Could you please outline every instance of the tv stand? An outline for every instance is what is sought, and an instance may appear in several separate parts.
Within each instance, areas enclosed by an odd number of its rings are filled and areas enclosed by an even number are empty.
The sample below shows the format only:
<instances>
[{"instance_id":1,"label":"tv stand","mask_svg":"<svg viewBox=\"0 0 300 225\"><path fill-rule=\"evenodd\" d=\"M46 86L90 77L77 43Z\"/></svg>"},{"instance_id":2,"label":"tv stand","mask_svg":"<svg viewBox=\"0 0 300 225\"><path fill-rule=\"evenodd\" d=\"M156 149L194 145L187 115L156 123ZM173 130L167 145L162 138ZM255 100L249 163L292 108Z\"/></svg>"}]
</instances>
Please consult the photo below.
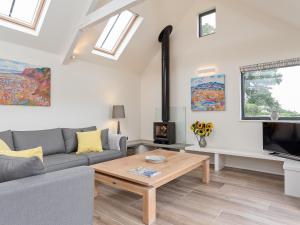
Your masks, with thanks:
<instances>
[{"instance_id":1,"label":"tv stand","mask_svg":"<svg viewBox=\"0 0 300 225\"><path fill-rule=\"evenodd\" d=\"M270 155L275 156L281 157L284 158L293 160L300 161L300 157L287 154L283 153L273 152L271 153L270 154Z\"/></svg>"},{"instance_id":2,"label":"tv stand","mask_svg":"<svg viewBox=\"0 0 300 225\"><path fill-rule=\"evenodd\" d=\"M189 152L209 153L214 155L213 160L214 158L214 167L215 171L221 171L225 166L226 161L225 158L227 156L233 156L249 158L267 160L282 162L284 171L284 186L285 194L291 196L300 197L300 162L295 160L286 159L262 150L255 151L239 150L228 149L220 148L201 148L195 145L194 146L186 147L184 151Z\"/></svg>"},{"instance_id":3,"label":"tv stand","mask_svg":"<svg viewBox=\"0 0 300 225\"><path fill-rule=\"evenodd\" d=\"M260 151L251 151L239 150L220 148L211 148L209 147L201 148L198 146L191 146L185 148L185 151L196 152L206 153L210 153L214 154L214 167L215 171L219 171L223 169L225 165L225 156L234 156L239 157L250 158L266 160L284 162L286 159L279 157L271 155L267 152L262 150Z\"/></svg>"}]
</instances>

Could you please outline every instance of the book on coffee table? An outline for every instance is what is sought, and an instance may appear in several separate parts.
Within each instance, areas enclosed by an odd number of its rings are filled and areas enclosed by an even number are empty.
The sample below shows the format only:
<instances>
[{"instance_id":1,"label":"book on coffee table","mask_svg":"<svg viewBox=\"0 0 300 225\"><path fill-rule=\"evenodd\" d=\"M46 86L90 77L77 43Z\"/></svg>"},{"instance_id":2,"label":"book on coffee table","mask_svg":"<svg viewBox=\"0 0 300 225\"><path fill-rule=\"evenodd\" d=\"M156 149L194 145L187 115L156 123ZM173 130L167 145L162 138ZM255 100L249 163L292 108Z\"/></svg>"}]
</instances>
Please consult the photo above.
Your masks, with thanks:
<instances>
[{"instance_id":1,"label":"book on coffee table","mask_svg":"<svg viewBox=\"0 0 300 225\"><path fill-rule=\"evenodd\" d=\"M140 167L136 168L134 168L129 170L128 172L136 175L148 177L152 177L156 176L160 174L160 171L155 170L155 169Z\"/></svg>"}]
</instances>

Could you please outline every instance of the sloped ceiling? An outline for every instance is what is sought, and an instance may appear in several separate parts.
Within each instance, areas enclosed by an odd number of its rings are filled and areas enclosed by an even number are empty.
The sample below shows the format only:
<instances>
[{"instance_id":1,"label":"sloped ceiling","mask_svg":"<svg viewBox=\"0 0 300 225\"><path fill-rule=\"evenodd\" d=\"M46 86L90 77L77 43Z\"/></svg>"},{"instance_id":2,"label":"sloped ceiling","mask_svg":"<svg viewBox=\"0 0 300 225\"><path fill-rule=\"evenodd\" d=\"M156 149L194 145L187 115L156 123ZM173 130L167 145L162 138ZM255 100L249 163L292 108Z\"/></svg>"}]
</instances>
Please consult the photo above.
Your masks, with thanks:
<instances>
[{"instance_id":1,"label":"sloped ceiling","mask_svg":"<svg viewBox=\"0 0 300 225\"><path fill-rule=\"evenodd\" d=\"M300 1L298 0L241 0L242 3L254 8L268 16L275 18L287 24L287 26L291 26L298 29L300 28Z\"/></svg>"},{"instance_id":2,"label":"sloped ceiling","mask_svg":"<svg viewBox=\"0 0 300 225\"><path fill-rule=\"evenodd\" d=\"M102 31L106 23L104 22L86 30L74 49L77 59L123 70L131 71L139 73L142 72L152 58L160 49L160 45L157 39L159 32L167 25L172 24L176 30L176 26L184 17L187 11L192 7L194 2L200 0L146 0L131 9L145 19L131 40L118 61L111 60L92 54L91 51ZM80 21L87 11L91 12L109 2L111 0L86 0L82 1L66 0L52 0L43 25L39 36L35 37L24 33L0 27L0 39L6 41L60 55L64 53L65 49L71 41L71 35L73 30ZM263 15L267 16L286 26L291 30L296 30L300 29L300 0L241 0L237 3L255 9Z\"/></svg>"},{"instance_id":3,"label":"sloped ceiling","mask_svg":"<svg viewBox=\"0 0 300 225\"><path fill-rule=\"evenodd\" d=\"M79 41L74 51L77 57L82 60L86 60L91 62L113 67L125 69L135 72L141 72L146 66L152 57L159 51L160 45L157 39L160 32L165 26L170 24L175 25L180 21L195 0L176 1L176 5L173 0L147 0L133 8L131 10L144 18L143 22L120 57L118 61L111 60L97 55L91 54L91 52L106 24L106 21L85 31L84 35Z\"/></svg>"}]
</instances>

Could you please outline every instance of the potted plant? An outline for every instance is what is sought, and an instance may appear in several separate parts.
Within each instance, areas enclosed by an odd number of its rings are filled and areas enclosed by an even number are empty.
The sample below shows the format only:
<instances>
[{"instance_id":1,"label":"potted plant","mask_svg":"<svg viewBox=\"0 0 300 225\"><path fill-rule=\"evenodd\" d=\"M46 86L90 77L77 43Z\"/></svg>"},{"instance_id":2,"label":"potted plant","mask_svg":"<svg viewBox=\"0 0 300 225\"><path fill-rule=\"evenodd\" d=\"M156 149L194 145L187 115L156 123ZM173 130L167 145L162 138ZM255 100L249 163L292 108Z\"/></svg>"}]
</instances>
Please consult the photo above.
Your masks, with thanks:
<instances>
[{"instance_id":1,"label":"potted plant","mask_svg":"<svg viewBox=\"0 0 300 225\"><path fill-rule=\"evenodd\" d=\"M196 121L191 125L191 129L196 137L198 141L200 147L206 147L207 143L205 137L210 135L212 133L213 129L213 123L210 122L208 123L197 121Z\"/></svg>"}]
</instances>

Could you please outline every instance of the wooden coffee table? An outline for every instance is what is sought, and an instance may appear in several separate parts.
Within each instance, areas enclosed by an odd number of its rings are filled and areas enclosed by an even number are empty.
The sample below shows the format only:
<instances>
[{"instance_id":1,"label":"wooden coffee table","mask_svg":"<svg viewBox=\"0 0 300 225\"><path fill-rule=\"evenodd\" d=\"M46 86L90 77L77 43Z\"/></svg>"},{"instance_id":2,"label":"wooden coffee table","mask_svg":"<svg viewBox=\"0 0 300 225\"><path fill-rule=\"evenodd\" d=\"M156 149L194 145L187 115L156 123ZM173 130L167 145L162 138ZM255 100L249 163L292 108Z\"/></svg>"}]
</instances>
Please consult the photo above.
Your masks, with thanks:
<instances>
[{"instance_id":1,"label":"wooden coffee table","mask_svg":"<svg viewBox=\"0 0 300 225\"><path fill-rule=\"evenodd\" d=\"M91 166L95 171L95 197L98 193L98 190L96 186L96 182L100 182L113 187L135 193L143 197L143 222L146 224L152 224L156 219L156 189L161 186L195 169L201 167L203 171L202 181L205 183L209 183L209 156L178 152L168 151L159 149L154 151L144 153L101 163ZM150 178L133 174L128 172L129 170L138 167L152 168L161 172L160 174L154 177ZM146 155L162 155L168 158L166 162L159 164L154 164L146 162L144 159Z\"/></svg>"}]
</instances>

